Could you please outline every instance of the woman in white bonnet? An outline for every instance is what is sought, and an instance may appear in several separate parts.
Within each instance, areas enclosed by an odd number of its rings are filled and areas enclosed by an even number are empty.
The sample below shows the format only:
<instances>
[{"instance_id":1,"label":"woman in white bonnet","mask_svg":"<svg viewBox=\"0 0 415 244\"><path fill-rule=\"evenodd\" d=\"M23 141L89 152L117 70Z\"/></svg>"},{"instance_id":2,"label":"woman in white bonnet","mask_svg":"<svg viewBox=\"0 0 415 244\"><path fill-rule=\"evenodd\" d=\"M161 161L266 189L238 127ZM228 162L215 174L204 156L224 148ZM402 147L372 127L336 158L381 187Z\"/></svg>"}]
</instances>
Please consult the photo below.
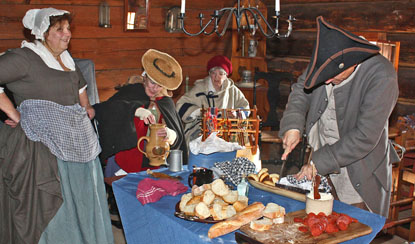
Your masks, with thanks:
<instances>
[{"instance_id":1,"label":"woman in white bonnet","mask_svg":"<svg viewBox=\"0 0 415 244\"><path fill-rule=\"evenodd\" d=\"M0 57L0 86L7 87L13 96L17 109L1 88L0 93L0 108L8 117L0 131L0 243L51 243L55 244L70 243L97 243L101 244L114 243L100 161L97 157L101 150L97 138L90 121L96 113L89 103L86 91L86 82L67 49L71 38L70 24L71 16L69 12L52 8L28 10L23 20L24 25L37 39L33 42L23 41L21 48L11 49Z\"/></svg>"}]
</instances>

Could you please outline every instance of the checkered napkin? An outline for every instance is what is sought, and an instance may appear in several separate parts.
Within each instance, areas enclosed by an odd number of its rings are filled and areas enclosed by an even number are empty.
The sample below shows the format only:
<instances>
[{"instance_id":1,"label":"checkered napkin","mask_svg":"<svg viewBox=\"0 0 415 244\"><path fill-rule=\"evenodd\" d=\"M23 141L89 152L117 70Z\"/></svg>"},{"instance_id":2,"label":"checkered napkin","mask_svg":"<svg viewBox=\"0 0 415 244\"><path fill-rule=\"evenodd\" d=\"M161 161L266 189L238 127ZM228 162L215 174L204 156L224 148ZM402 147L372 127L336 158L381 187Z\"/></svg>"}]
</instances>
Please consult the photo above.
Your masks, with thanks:
<instances>
[{"instance_id":1,"label":"checkered napkin","mask_svg":"<svg viewBox=\"0 0 415 244\"><path fill-rule=\"evenodd\" d=\"M144 205L152 202L156 202L162 197L166 195L176 196L177 195L185 192L189 189L184 184L179 181L175 180L169 180L165 179L157 180L150 178L145 178L139 182L137 189L136 194L137 199Z\"/></svg>"},{"instance_id":2,"label":"checkered napkin","mask_svg":"<svg viewBox=\"0 0 415 244\"><path fill-rule=\"evenodd\" d=\"M235 186L239 184L241 182L243 175L247 176L248 174L256 172L255 171L255 164L251 161L248 159L244 157L237 157L232 161L218 162L214 163L214 167L215 167L221 170L225 175L225 180L230 182L234 184Z\"/></svg>"},{"instance_id":3,"label":"checkered napkin","mask_svg":"<svg viewBox=\"0 0 415 244\"><path fill-rule=\"evenodd\" d=\"M298 180L292 175L287 175L287 176L281 179L280 184L288 185L297 187L302 188L302 189L311 191L312 187L312 181L307 179L305 175L303 179ZM321 179L320 185L319 186L319 190L323 190L326 194L327 193L331 192L331 188L326 177L320 175Z\"/></svg>"}]
</instances>

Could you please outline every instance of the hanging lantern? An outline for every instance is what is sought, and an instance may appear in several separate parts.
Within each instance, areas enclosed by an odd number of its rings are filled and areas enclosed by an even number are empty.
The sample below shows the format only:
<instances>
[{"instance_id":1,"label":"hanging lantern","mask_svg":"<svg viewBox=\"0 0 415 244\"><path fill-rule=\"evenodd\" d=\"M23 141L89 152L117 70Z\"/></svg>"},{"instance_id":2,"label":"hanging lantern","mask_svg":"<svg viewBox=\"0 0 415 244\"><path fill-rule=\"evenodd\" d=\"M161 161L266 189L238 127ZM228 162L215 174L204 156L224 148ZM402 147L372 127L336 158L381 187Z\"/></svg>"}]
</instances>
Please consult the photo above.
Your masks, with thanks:
<instances>
[{"instance_id":1,"label":"hanging lantern","mask_svg":"<svg viewBox=\"0 0 415 244\"><path fill-rule=\"evenodd\" d=\"M102 1L99 6L99 25L100 27L109 28L111 27L110 20L110 8L107 2L106 1Z\"/></svg>"}]
</instances>

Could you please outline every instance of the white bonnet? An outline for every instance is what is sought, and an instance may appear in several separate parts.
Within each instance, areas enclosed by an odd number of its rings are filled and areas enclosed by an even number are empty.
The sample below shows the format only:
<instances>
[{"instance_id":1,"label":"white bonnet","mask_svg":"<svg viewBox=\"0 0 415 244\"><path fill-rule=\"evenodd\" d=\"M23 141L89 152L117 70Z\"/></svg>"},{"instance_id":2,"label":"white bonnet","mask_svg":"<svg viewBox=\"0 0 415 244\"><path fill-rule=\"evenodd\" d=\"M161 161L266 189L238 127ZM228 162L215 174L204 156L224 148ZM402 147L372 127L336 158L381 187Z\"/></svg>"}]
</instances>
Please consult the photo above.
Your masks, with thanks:
<instances>
[{"instance_id":1,"label":"white bonnet","mask_svg":"<svg viewBox=\"0 0 415 244\"><path fill-rule=\"evenodd\" d=\"M25 28L27 28L31 30L31 34L35 35L36 39L44 40L44 34L49 27L50 23L50 19L49 21L50 16L59 16L69 12L65 10L60 10L53 8L45 8L41 9L31 9L27 11L22 21Z\"/></svg>"}]
</instances>

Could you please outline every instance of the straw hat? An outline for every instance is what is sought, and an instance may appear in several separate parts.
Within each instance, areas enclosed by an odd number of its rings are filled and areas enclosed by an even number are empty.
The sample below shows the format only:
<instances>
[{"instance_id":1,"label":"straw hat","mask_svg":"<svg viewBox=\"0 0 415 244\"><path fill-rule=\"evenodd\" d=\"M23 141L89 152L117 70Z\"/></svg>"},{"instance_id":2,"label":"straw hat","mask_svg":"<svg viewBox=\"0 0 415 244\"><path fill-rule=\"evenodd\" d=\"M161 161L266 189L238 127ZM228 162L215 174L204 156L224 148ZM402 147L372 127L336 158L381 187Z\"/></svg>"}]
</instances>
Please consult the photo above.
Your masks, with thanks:
<instances>
[{"instance_id":1,"label":"straw hat","mask_svg":"<svg viewBox=\"0 0 415 244\"><path fill-rule=\"evenodd\" d=\"M324 82L334 77L354 65L362 62L370 57L375 55L379 52L379 48L366 40L338 27L331 24L325 21L321 15L317 19L317 38L308 69L304 86L308 89Z\"/></svg>"},{"instance_id":2,"label":"straw hat","mask_svg":"<svg viewBox=\"0 0 415 244\"><path fill-rule=\"evenodd\" d=\"M159 85L169 90L173 90L177 89L180 85L182 81L182 69L180 65L173 57L166 53L164 53L154 49L149 49L142 57L142 65L145 71L149 78Z\"/></svg>"}]
</instances>

